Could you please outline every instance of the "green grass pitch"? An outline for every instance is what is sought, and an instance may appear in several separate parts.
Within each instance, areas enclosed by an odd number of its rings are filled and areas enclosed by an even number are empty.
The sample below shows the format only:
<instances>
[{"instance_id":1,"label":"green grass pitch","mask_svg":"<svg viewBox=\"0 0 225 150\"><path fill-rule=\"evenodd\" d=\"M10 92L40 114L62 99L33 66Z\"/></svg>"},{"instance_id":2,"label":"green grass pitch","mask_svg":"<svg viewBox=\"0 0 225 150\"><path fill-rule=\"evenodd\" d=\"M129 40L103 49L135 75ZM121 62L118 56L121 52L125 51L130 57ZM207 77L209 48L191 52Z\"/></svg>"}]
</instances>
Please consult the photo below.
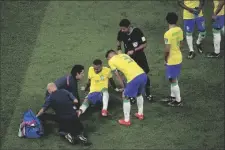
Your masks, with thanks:
<instances>
[{"instance_id":1,"label":"green grass pitch","mask_svg":"<svg viewBox=\"0 0 225 150\"><path fill-rule=\"evenodd\" d=\"M164 76L164 65L163 52L164 48L163 39L163 34L167 29L167 25L165 19L166 12L173 11L178 12L180 18L179 23L182 27L181 9L177 6L176 1L162 1L66 1L18 2L1 2L1 74L1 149L80 149L83 147L77 146L72 146L58 137L56 133L56 128L49 127L48 135L40 139L33 140L29 139L21 139L17 137L18 128L21 115L28 107L35 111L39 110L44 101L44 94L47 83L53 81L57 78L68 73L73 65L78 63L83 64L87 69L91 64L94 58L99 58L104 60L104 64L107 65L104 55L108 49L116 47L116 37L118 30L118 23L123 18L127 18L131 20L134 25L141 28L146 36L148 41L148 48L145 50L147 55L151 70L152 92L155 96L156 101L169 94L169 85ZM90 139L93 143L92 149L214 149L223 149L224 145L224 62L223 58L217 59L208 59L203 55L197 55L195 59L187 61L186 57L188 50L186 45L183 53L184 57L182 73L179 82L184 103L184 108L173 108L165 106L158 102L152 103L145 102L144 109L146 119L140 122L132 116L132 127L124 127L117 124L117 119L123 116L121 99L117 99L119 95L112 93L109 110L112 114L112 118L107 119L99 117L99 111L94 108L89 110L82 119L88 131ZM211 25L211 19L212 5L209 0L205 7L205 11L207 30L207 37L204 43L204 50L208 52L213 51ZM84 86L87 76L87 72L84 80L79 83ZM132 114L137 110L136 106L132 106ZM84 93L80 93L80 97L84 97Z\"/></svg>"}]
</instances>

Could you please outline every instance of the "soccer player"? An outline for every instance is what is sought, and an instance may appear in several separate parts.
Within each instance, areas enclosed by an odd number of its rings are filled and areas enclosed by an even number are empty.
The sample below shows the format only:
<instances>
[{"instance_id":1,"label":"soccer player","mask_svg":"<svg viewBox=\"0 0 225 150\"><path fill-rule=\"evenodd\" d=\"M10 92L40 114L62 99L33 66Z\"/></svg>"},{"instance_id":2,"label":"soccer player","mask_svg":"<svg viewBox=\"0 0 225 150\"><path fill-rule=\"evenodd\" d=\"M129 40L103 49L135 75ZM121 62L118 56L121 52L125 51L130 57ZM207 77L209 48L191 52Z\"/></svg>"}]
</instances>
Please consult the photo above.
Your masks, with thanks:
<instances>
[{"instance_id":1,"label":"soccer player","mask_svg":"<svg viewBox=\"0 0 225 150\"><path fill-rule=\"evenodd\" d=\"M121 43L123 42L125 51L125 54L131 55L129 56L144 70L146 74L148 74L150 70L144 50L145 47L146 49L147 43L146 39L143 33L139 28L131 26L131 24L129 20L127 19L122 19L119 24L120 28L120 31L118 32L117 39L117 49L119 53L122 53L121 47ZM148 76L147 77L147 83L145 89L146 98L150 101L154 100L153 99L153 98L150 91L150 80Z\"/></svg>"},{"instance_id":2,"label":"soccer player","mask_svg":"<svg viewBox=\"0 0 225 150\"><path fill-rule=\"evenodd\" d=\"M214 52L211 53L206 57L215 58L219 57L220 53L220 49L221 35L221 30L223 35L224 35L224 8L225 10L224 5L225 1L223 0L214 0L214 13L212 17L213 23L213 38L214 48Z\"/></svg>"},{"instance_id":3,"label":"soccer player","mask_svg":"<svg viewBox=\"0 0 225 150\"><path fill-rule=\"evenodd\" d=\"M194 29L196 23L199 33L198 38L196 42L196 46L199 53L203 53L202 45L202 41L205 39L206 33L205 24L205 20L203 16L202 9L204 5L204 1L206 0L179 0L178 2L179 6L183 8L184 29L186 33L186 38L189 49L189 51L188 58L191 59L195 57L195 55L193 45L193 36L192 36Z\"/></svg>"},{"instance_id":4,"label":"soccer player","mask_svg":"<svg viewBox=\"0 0 225 150\"><path fill-rule=\"evenodd\" d=\"M107 112L109 98L108 87L108 81L116 91L118 91L120 90L116 88L116 85L112 77L112 74L110 68L102 66L102 61L98 59L97 59L93 61L93 66L89 68L88 75L88 79L89 79L85 89L86 92L90 87L90 91L88 95L85 99L83 103L80 107L78 114L78 116L86 111L90 104L94 104L93 105L100 103L103 103L103 107L101 112L102 116L107 116L108 114L108 110Z\"/></svg>"},{"instance_id":5,"label":"soccer player","mask_svg":"<svg viewBox=\"0 0 225 150\"><path fill-rule=\"evenodd\" d=\"M78 92L78 84L77 86L78 81L82 79L84 76L84 66L80 65L74 65L71 71L71 74L69 75L64 76L58 79L54 82L56 85L58 90L59 89L64 89L70 92L76 97L78 101L77 106L78 108L80 105L80 100ZM47 99L49 95L48 91L46 91L45 99Z\"/></svg>"},{"instance_id":6,"label":"soccer player","mask_svg":"<svg viewBox=\"0 0 225 150\"><path fill-rule=\"evenodd\" d=\"M176 24L178 20L178 16L173 12L171 12L167 14L166 19L169 25L169 30L164 34L165 46L165 57L166 71L166 75L169 80L171 89L171 97L167 100L166 100L170 106L180 106L182 105L181 101L180 90L178 83L178 77L180 73L181 69L182 58L182 54L180 50L182 48L180 48L182 44L183 38L183 32L181 28L176 25Z\"/></svg>"},{"instance_id":7,"label":"soccer player","mask_svg":"<svg viewBox=\"0 0 225 150\"><path fill-rule=\"evenodd\" d=\"M123 93L123 105L124 119L122 119L118 120L119 124L127 126L131 125L130 118L131 102L134 103L134 101L137 101L138 111L135 115L139 120L144 120L143 107L144 100L142 95L144 91L147 80L147 75L143 70L129 55L116 53L114 50L109 50L106 54L106 58L108 59L108 63L111 69L115 74L122 87L124 88L124 84L119 73L118 74L118 70L122 72L126 78L127 82L126 86Z\"/></svg>"}]
</instances>

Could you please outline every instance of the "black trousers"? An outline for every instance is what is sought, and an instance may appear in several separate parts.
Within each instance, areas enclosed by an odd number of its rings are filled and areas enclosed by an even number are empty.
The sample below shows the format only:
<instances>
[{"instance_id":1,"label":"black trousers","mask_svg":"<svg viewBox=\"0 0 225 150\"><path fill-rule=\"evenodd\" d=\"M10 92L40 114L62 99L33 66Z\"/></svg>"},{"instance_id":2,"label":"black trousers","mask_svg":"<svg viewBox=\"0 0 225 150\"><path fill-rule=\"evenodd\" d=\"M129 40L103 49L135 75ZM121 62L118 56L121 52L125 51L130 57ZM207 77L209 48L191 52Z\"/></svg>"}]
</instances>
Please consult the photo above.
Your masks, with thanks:
<instances>
[{"instance_id":1,"label":"black trousers","mask_svg":"<svg viewBox=\"0 0 225 150\"><path fill-rule=\"evenodd\" d=\"M59 125L59 131L64 131L62 132L70 133L72 136L76 136L80 134L84 131L84 127L79 118L75 115L74 117L68 118L60 118L58 117L54 114L45 113L43 114L38 118L43 122L44 122L48 120L51 121L57 122Z\"/></svg>"},{"instance_id":2,"label":"black trousers","mask_svg":"<svg viewBox=\"0 0 225 150\"><path fill-rule=\"evenodd\" d=\"M150 70L149 67L145 53L142 51L138 52L136 52L130 57L133 58L138 65L143 69L146 74L148 74ZM150 79L147 75L147 81L145 89L146 96L152 95L151 94L150 90L151 82L150 84Z\"/></svg>"}]
</instances>

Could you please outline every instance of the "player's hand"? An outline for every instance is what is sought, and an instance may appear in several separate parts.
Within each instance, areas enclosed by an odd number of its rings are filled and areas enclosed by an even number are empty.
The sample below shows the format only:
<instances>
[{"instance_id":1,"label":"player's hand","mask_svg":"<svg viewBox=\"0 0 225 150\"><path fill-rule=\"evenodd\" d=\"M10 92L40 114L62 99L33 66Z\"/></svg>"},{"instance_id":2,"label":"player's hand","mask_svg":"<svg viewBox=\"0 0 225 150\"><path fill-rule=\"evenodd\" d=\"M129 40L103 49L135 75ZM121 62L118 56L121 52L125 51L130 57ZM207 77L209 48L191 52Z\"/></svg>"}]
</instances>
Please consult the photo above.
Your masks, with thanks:
<instances>
[{"instance_id":1,"label":"player's hand","mask_svg":"<svg viewBox=\"0 0 225 150\"><path fill-rule=\"evenodd\" d=\"M191 8L190 7L189 12L195 15L198 15L200 12L201 11L197 8L193 8L195 9Z\"/></svg>"},{"instance_id":2,"label":"player's hand","mask_svg":"<svg viewBox=\"0 0 225 150\"><path fill-rule=\"evenodd\" d=\"M76 111L77 115L78 119L79 118L82 112L80 109Z\"/></svg>"},{"instance_id":3,"label":"player's hand","mask_svg":"<svg viewBox=\"0 0 225 150\"><path fill-rule=\"evenodd\" d=\"M74 99L74 103L78 103L78 100L76 99Z\"/></svg>"},{"instance_id":4,"label":"player's hand","mask_svg":"<svg viewBox=\"0 0 225 150\"><path fill-rule=\"evenodd\" d=\"M130 50L126 53L129 55L133 55L134 51L135 50Z\"/></svg>"}]
</instances>

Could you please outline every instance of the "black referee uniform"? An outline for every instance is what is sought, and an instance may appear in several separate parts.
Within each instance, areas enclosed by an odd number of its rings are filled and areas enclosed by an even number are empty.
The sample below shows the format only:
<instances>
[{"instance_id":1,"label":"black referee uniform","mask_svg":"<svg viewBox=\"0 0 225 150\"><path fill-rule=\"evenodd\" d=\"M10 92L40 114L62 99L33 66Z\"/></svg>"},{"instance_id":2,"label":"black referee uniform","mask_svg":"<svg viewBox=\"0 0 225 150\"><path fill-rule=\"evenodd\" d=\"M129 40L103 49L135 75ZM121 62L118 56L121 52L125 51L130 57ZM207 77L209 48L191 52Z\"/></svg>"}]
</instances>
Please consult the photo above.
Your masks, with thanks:
<instances>
[{"instance_id":1,"label":"black referee uniform","mask_svg":"<svg viewBox=\"0 0 225 150\"><path fill-rule=\"evenodd\" d=\"M139 28L131 27L129 25L129 32L127 33L120 30L117 37L118 42L123 42L126 55L128 52L129 51L133 50L135 52L131 55L130 55L136 62L145 72L146 74L150 71L146 56L144 52L144 49L141 49L137 51L134 50L141 45L146 43L146 40L143 33ZM150 80L148 76L146 87L145 90L147 98L150 100L152 99L152 97L150 91ZM122 49L120 48L122 47L118 46L118 50Z\"/></svg>"}]
</instances>

